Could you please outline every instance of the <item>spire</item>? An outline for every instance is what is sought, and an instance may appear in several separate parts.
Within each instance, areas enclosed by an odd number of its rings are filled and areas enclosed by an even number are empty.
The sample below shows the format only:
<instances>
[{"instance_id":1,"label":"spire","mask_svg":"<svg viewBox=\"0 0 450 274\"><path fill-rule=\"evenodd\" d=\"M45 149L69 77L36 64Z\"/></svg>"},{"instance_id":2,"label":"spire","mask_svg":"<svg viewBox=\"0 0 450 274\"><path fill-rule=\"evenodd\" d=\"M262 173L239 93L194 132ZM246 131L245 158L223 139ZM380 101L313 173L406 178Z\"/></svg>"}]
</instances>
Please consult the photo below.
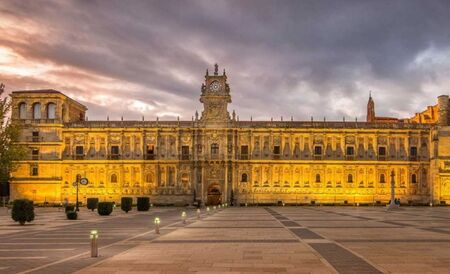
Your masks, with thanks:
<instances>
[{"instance_id":1,"label":"spire","mask_svg":"<svg viewBox=\"0 0 450 274\"><path fill-rule=\"evenodd\" d=\"M206 71L205 77L209 76L209 72L207 68Z\"/></svg>"},{"instance_id":2,"label":"spire","mask_svg":"<svg viewBox=\"0 0 450 274\"><path fill-rule=\"evenodd\" d=\"M214 74L216 77L218 74L218 64L217 63L213 66L215 67Z\"/></svg>"},{"instance_id":3,"label":"spire","mask_svg":"<svg viewBox=\"0 0 450 274\"><path fill-rule=\"evenodd\" d=\"M375 122L375 108L374 99L373 101L371 94L371 90L369 93L369 98L367 106L367 114L366 121L369 122Z\"/></svg>"}]
</instances>

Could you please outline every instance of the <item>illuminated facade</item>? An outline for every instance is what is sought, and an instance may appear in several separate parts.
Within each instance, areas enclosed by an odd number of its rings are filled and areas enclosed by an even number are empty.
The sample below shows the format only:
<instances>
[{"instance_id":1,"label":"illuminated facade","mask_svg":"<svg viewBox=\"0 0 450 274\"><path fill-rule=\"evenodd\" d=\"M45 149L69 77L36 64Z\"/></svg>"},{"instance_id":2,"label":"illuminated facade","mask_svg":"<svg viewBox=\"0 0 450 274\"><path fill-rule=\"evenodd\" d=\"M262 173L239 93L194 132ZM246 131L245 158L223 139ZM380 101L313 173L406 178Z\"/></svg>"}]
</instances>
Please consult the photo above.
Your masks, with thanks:
<instances>
[{"instance_id":1,"label":"illuminated facade","mask_svg":"<svg viewBox=\"0 0 450 274\"><path fill-rule=\"evenodd\" d=\"M102 200L119 202L122 196L150 196L153 203L168 204L189 204L196 198L210 204L228 201L233 197L239 203L255 204L284 202L293 204L326 203L385 203L389 200L391 176L393 170L397 195L403 202L424 203L450 202L450 136L449 97L444 95L438 98L438 104L408 120L375 116L375 106L373 100L369 98L367 122L289 121L239 121L234 113L229 113L227 107L231 101L230 90L225 72L219 74L217 64L212 75L206 74L200 97L204 110L191 121L85 121L86 107L55 90L17 91L12 93L14 121L23 125L22 144L29 148L29 159L20 162L19 168L11 174L11 198L27 197L38 202L58 203L67 198L72 202L76 199L73 184L78 174L89 179L89 185L80 187L80 199L98 197Z\"/></svg>"}]
</instances>

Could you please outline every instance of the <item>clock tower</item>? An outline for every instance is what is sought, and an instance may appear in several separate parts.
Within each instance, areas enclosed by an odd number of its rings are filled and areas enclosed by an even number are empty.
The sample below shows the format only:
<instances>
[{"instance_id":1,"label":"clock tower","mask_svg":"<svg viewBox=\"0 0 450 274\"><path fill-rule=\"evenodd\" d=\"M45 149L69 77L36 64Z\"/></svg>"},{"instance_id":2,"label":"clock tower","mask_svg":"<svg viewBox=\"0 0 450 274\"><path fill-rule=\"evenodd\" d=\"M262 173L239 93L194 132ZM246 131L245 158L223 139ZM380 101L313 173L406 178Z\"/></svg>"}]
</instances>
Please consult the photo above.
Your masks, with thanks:
<instances>
[{"instance_id":1,"label":"clock tower","mask_svg":"<svg viewBox=\"0 0 450 274\"><path fill-rule=\"evenodd\" d=\"M200 121L211 125L217 124L226 123L230 121L230 115L227 109L227 105L231 102L230 90L229 86L227 82L227 77L224 69L222 76L218 74L218 66L219 65L215 64L214 75L209 75L208 69L206 72L205 79L205 83L202 84L200 102L203 103L204 109L201 115Z\"/></svg>"}]
</instances>

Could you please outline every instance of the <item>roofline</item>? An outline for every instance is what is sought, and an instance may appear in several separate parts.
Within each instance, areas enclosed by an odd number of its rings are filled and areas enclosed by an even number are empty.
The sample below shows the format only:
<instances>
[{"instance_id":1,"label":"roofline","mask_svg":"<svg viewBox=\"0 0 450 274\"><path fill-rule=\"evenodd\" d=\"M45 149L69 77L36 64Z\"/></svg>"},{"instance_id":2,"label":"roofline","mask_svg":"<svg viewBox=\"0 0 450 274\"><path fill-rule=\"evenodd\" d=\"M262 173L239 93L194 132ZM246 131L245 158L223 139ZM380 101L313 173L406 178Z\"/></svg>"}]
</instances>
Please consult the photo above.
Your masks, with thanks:
<instances>
[{"instance_id":1,"label":"roofline","mask_svg":"<svg viewBox=\"0 0 450 274\"><path fill-rule=\"evenodd\" d=\"M42 93L49 93L61 95L65 97L70 101L81 107L85 110L89 109L86 106L75 100L63 93L57 90L51 89L39 89L37 90L23 90L13 91L12 90L11 95L16 94L23 94Z\"/></svg>"}]
</instances>

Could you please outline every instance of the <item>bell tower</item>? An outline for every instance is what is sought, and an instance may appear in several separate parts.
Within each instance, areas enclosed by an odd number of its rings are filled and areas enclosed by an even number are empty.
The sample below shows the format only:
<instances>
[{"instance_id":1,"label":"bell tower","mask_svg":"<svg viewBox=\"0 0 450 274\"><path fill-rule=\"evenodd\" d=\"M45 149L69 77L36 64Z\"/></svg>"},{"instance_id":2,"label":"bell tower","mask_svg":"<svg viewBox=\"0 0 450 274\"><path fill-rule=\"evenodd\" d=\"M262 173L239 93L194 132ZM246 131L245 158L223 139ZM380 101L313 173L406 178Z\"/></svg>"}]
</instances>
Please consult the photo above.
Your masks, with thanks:
<instances>
[{"instance_id":1,"label":"bell tower","mask_svg":"<svg viewBox=\"0 0 450 274\"><path fill-rule=\"evenodd\" d=\"M375 122L375 107L374 100L372 98L371 93L370 91L369 98L367 106L367 116L366 121L371 123Z\"/></svg>"},{"instance_id":2,"label":"bell tower","mask_svg":"<svg viewBox=\"0 0 450 274\"><path fill-rule=\"evenodd\" d=\"M219 75L218 69L218 65L215 63L214 74L210 76L208 70L206 72L205 79L205 83L202 84L200 102L203 103L204 108L202 112L200 120L201 122L215 124L226 123L230 121L230 115L227 108L228 104L231 103L230 89L227 81L227 77L224 69L222 75Z\"/></svg>"}]
</instances>

